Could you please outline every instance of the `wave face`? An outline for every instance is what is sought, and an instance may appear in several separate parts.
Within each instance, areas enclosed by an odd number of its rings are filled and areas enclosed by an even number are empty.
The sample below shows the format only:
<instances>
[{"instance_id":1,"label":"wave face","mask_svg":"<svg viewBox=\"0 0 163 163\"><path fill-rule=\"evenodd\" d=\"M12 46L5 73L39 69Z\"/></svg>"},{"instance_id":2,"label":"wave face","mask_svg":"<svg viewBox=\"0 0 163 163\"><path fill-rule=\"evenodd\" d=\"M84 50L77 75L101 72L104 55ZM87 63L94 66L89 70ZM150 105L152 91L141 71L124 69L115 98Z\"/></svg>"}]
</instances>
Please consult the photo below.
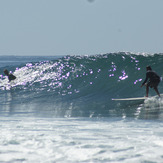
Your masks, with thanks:
<instances>
[{"instance_id":1,"label":"wave face","mask_svg":"<svg viewBox=\"0 0 163 163\"><path fill-rule=\"evenodd\" d=\"M11 113L17 112L21 113L23 112L37 114L51 115L60 117L64 116L71 117L98 117L121 116L136 116L138 111L146 105L142 102L117 102L110 100L113 98L139 97L145 95L145 88L139 88L145 78L146 66L149 65L161 76L163 76L163 54L155 54L151 55L143 54L119 53L112 53L108 54L89 56L67 56L60 58L34 58L30 59L21 57L18 59L12 60L12 63L6 62L1 59L0 66L1 77L0 80L0 98L1 108L4 113L7 109ZM3 72L4 68L10 69L17 78L17 79L9 83ZM160 93L163 92L163 87L161 81L159 88ZM150 89L150 95L155 95L154 90Z\"/></svg>"}]
</instances>

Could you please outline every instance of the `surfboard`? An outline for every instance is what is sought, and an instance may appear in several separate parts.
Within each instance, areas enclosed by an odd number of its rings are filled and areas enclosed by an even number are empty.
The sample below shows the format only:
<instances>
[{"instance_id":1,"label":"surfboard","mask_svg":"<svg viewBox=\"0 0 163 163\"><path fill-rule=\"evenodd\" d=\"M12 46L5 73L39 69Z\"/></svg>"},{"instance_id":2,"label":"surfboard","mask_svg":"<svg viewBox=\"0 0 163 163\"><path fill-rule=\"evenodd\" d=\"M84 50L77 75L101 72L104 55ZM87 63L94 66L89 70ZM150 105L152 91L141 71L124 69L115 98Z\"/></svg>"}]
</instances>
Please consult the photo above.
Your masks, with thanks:
<instances>
[{"instance_id":1,"label":"surfboard","mask_svg":"<svg viewBox=\"0 0 163 163\"><path fill-rule=\"evenodd\" d=\"M159 99L158 95L154 95L156 96L145 97L141 97L129 98L119 98L115 99L117 98L112 98L112 100L117 101L127 101L140 100L145 100L149 98L156 97L154 98L158 97ZM161 97L163 97L163 94L160 94Z\"/></svg>"},{"instance_id":2,"label":"surfboard","mask_svg":"<svg viewBox=\"0 0 163 163\"><path fill-rule=\"evenodd\" d=\"M112 98L112 100L117 101L127 101L140 100L144 100L148 98L149 97L136 97L134 98L117 98L119 99Z\"/></svg>"}]
</instances>

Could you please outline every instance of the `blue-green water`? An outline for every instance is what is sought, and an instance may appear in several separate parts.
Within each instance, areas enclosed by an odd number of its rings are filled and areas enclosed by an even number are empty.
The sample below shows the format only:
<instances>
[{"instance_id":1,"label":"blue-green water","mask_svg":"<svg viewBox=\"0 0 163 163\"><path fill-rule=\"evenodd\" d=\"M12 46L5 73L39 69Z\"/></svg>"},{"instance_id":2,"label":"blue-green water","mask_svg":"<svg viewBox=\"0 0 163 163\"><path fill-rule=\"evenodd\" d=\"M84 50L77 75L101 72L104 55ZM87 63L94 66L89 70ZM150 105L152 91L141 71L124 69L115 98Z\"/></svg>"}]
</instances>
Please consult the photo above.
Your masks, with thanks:
<instances>
[{"instance_id":1,"label":"blue-green water","mask_svg":"<svg viewBox=\"0 0 163 163\"><path fill-rule=\"evenodd\" d=\"M163 156L162 152L163 148L163 102L162 98L153 97L143 101L112 101L111 98L141 97L145 95L145 87L141 88L140 87L145 78L146 66L150 65L162 78L163 74L163 54L148 54L112 53L108 54L87 56L72 56L48 57L44 56L40 57L0 56L0 116L1 120L0 153L0 162L98 162L163 162ZM17 78L9 83L7 78L3 72L4 68L10 70ZM163 85L161 81L159 87L160 93L163 93ZM153 89L150 89L150 96L156 95Z\"/></svg>"},{"instance_id":2,"label":"blue-green water","mask_svg":"<svg viewBox=\"0 0 163 163\"><path fill-rule=\"evenodd\" d=\"M130 117L137 117L137 109L141 107L144 108L144 104L142 101L132 102L120 102L111 101L112 98L140 97L145 95L145 88L139 88L145 78L146 70L146 65L150 65L160 76L163 76L162 66L163 60L163 56L160 54L150 55L123 53L116 53L114 54L109 54L90 56L76 56L54 57L1 57L0 66L1 79L0 80L0 104L3 111L7 109L12 111L6 113L1 111L1 114L16 114L26 112L36 115L42 114L47 116L62 117L110 117L115 116L121 117L125 116ZM9 83L2 71L7 68L18 78L10 83ZM163 91L163 86L161 81L159 88L161 94ZM150 91L150 95L156 95L155 91L151 89ZM156 103L159 101L155 101L154 107L158 105L162 107L161 103Z\"/></svg>"}]
</instances>

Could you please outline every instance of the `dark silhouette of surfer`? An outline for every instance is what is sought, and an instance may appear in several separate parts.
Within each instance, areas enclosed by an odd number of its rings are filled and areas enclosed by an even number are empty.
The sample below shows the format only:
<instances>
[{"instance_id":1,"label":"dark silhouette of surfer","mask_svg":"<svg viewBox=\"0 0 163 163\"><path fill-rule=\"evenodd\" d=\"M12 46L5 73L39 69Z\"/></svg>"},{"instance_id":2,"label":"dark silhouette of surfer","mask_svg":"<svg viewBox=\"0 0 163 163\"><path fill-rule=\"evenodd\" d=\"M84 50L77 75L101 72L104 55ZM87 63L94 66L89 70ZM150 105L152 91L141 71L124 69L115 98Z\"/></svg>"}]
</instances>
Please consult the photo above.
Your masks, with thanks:
<instances>
[{"instance_id":1,"label":"dark silhouette of surfer","mask_svg":"<svg viewBox=\"0 0 163 163\"><path fill-rule=\"evenodd\" d=\"M160 92L159 94L158 88L157 88L160 82L160 76L155 72L151 70L153 69L149 66L147 66L146 69L147 73L146 71L146 78L142 84L141 86L142 88L145 84L146 88L146 97L148 97L149 90L149 86L151 88L155 88L154 89L159 97L160 97Z\"/></svg>"},{"instance_id":2,"label":"dark silhouette of surfer","mask_svg":"<svg viewBox=\"0 0 163 163\"><path fill-rule=\"evenodd\" d=\"M9 83L11 80L15 80L16 78L17 77L10 73L9 72L6 68L4 71L4 74L8 76Z\"/></svg>"}]
</instances>

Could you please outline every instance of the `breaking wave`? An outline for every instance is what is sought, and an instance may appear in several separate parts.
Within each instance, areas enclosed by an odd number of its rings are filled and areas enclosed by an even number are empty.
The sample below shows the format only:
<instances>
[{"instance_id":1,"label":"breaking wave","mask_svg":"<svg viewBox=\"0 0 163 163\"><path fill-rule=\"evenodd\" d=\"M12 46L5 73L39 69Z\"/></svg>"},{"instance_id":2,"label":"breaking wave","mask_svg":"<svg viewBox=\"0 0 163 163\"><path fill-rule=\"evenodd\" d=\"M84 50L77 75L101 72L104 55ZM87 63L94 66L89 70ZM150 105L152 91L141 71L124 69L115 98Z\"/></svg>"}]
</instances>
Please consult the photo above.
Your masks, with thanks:
<instances>
[{"instance_id":1,"label":"breaking wave","mask_svg":"<svg viewBox=\"0 0 163 163\"><path fill-rule=\"evenodd\" d=\"M8 66L1 64L0 70L1 74L0 83L0 104L3 111L9 110L10 113L18 112L20 113L24 112L36 114L43 114L49 116L51 115L56 116L79 117L77 116L90 117L129 116L136 116L141 109L148 105L144 102L117 102L110 100L113 98L138 97L145 95L145 89L139 87L145 78L146 68L145 70L146 65L150 65L160 76L163 76L162 66L163 60L163 54L155 54L151 55L143 54L121 53L111 53L109 54L86 56L69 56L53 59L47 59L44 56L44 60L38 62L39 58L38 56L37 61L27 62L20 62L14 61ZM9 83L7 79L3 74L3 69L8 68L18 78L10 83ZM159 91L163 92L162 81L159 86ZM154 91L150 89L150 95L155 95ZM162 102L160 102L159 106L163 107Z\"/></svg>"}]
</instances>

